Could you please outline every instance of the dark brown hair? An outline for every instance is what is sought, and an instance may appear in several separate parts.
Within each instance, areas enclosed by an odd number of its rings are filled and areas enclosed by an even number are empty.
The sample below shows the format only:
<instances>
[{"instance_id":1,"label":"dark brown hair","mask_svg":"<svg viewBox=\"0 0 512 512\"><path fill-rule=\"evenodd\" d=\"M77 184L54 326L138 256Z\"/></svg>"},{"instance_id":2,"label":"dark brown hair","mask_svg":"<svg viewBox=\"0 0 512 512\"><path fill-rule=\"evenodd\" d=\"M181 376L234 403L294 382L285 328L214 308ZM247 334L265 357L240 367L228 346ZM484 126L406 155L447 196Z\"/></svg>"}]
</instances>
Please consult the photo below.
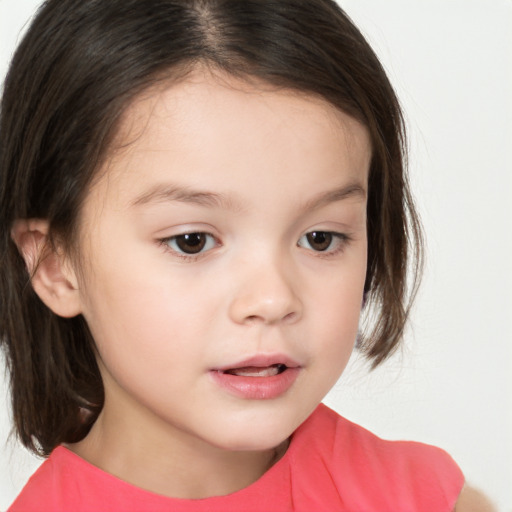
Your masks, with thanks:
<instances>
[{"instance_id":1,"label":"dark brown hair","mask_svg":"<svg viewBox=\"0 0 512 512\"><path fill-rule=\"evenodd\" d=\"M92 178L108 151L121 116L135 96L159 80L185 75L200 63L245 79L256 78L277 87L293 89L320 96L362 122L370 131L373 153L370 170L368 204L368 267L365 288L365 311L372 320L359 345L375 366L391 354L401 339L421 259L421 232L407 184L404 167L405 143L403 119L397 98L378 59L357 28L333 0L48 0L42 5L14 56L5 82L1 106L0 147L0 342L4 345L10 377L14 421L19 438L26 447L45 455L62 442L76 442L85 436L103 406L103 388L88 328L82 316L66 319L53 314L34 293L25 264L9 234L15 219L41 218L49 221L51 232L72 247L80 207ZM408 286L408 262L412 262L412 284Z\"/></svg>"}]
</instances>

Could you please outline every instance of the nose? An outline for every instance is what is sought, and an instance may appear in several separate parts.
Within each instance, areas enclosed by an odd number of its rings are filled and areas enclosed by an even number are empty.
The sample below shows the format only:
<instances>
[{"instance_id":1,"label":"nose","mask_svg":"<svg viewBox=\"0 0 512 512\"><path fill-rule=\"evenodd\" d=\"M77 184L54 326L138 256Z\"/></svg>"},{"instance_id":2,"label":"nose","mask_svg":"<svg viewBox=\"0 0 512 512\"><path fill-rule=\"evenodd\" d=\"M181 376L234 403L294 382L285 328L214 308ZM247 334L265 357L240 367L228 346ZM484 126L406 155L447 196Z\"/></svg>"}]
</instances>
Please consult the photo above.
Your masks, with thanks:
<instances>
[{"instance_id":1,"label":"nose","mask_svg":"<svg viewBox=\"0 0 512 512\"><path fill-rule=\"evenodd\" d=\"M244 266L242 279L237 279L237 289L230 304L229 313L232 320L237 323L242 324L255 323L259 322L263 324L295 323L302 315L303 305L298 293L299 283L297 278L290 266L286 266L285 262L274 261L274 262L260 260Z\"/></svg>"}]
</instances>

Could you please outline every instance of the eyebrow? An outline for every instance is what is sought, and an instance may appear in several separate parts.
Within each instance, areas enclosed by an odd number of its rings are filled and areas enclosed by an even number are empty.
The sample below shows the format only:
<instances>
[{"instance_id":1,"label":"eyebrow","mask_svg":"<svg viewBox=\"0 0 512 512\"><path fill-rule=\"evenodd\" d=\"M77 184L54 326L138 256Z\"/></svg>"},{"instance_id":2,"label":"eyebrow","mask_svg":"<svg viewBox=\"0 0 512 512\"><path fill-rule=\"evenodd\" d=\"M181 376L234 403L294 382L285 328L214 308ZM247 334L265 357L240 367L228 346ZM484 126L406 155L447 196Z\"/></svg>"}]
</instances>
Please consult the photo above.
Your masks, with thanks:
<instances>
[{"instance_id":1,"label":"eyebrow","mask_svg":"<svg viewBox=\"0 0 512 512\"><path fill-rule=\"evenodd\" d=\"M320 193L303 204L300 209L307 212L312 211L327 205L333 203L350 198L356 198L361 200L365 200L367 195L365 187L361 183L353 182L335 189Z\"/></svg>"},{"instance_id":2,"label":"eyebrow","mask_svg":"<svg viewBox=\"0 0 512 512\"><path fill-rule=\"evenodd\" d=\"M138 206L153 203L158 203L171 201L175 201L195 204L211 208L214 207L232 210L240 210L241 204L223 194L206 191L195 190L188 187L184 187L166 184L158 184L132 201L130 206Z\"/></svg>"},{"instance_id":3,"label":"eyebrow","mask_svg":"<svg viewBox=\"0 0 512 512\"><path fill-rule=\"evenodd\" d=\"M154 203L158 204L163 202L174 201L196 204L202 206L212 208L220 208L228 210L239 211L243 209L242 201L238 201L234 198L221 193L216 193L207 191L195 190L191 188L168 184L158 184L140 195L130 203L132 207ZM362 184L354 182L335 189L320 193L300 206L300 211L311 211L332 203L353 197L363 200L366 198L366 189Z\"/></svg>"}]
</instances>

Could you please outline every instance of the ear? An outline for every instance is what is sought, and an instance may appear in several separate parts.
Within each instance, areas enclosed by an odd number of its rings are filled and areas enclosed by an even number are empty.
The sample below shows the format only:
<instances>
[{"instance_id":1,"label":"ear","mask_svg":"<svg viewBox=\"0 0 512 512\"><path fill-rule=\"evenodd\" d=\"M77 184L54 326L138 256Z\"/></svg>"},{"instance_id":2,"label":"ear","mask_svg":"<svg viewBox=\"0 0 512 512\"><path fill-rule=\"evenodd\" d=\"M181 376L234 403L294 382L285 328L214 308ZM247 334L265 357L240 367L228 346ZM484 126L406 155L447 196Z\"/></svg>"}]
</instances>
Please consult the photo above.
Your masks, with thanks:
<instances>
[{"instance_id":1,"label":"ear","mask_svg":"<svg viewBox=\"0 0 512 512\"><path fill-rule=\"evenodd\" d=\"M56 314L62 317L73 317L81 313L81 308L78 284L75 273L63 250L58 247L54 247L49 238L49 225L47 221L38 219L15 220L11 232L11 236L24 260L31 279L33 289L44 303Z\"/></svg>"}]
</instances>

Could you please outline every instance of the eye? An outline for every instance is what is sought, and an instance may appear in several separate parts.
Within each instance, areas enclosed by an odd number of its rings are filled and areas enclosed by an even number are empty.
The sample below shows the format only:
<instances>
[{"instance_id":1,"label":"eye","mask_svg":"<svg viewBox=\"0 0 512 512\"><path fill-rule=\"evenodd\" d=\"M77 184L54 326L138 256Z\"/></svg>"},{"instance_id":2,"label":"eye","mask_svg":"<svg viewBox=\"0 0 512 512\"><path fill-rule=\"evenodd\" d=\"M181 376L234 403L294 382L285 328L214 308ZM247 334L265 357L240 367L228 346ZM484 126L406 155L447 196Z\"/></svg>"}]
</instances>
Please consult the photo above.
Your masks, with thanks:
<instances>
[{"instance_id":1,"label":"eye","mask_svg":"<svg viewBox=\"0 0 512 512\"><path fill-rule=\"evenodd\" d=\"M298 242L298 246L318 252L326 252L333 253L342 249L344 244L348 239L347 235L341 233L337 233L325 231L313 231L308 233L307 233L300 238Z\"/></svg>"},{"instance_id":2,"label":"eye","mask_svg":"<svg viewBox=\"0 0 512 512\"><path fill-rule=\"evenodd\" d=\"M194 255L212 249L216 246L216 241L214 237L208 233L198 232L191 233L187 233L180 235L170 237L161 241L175 252L190 255Z\"/></svg>"}]
</instances>

